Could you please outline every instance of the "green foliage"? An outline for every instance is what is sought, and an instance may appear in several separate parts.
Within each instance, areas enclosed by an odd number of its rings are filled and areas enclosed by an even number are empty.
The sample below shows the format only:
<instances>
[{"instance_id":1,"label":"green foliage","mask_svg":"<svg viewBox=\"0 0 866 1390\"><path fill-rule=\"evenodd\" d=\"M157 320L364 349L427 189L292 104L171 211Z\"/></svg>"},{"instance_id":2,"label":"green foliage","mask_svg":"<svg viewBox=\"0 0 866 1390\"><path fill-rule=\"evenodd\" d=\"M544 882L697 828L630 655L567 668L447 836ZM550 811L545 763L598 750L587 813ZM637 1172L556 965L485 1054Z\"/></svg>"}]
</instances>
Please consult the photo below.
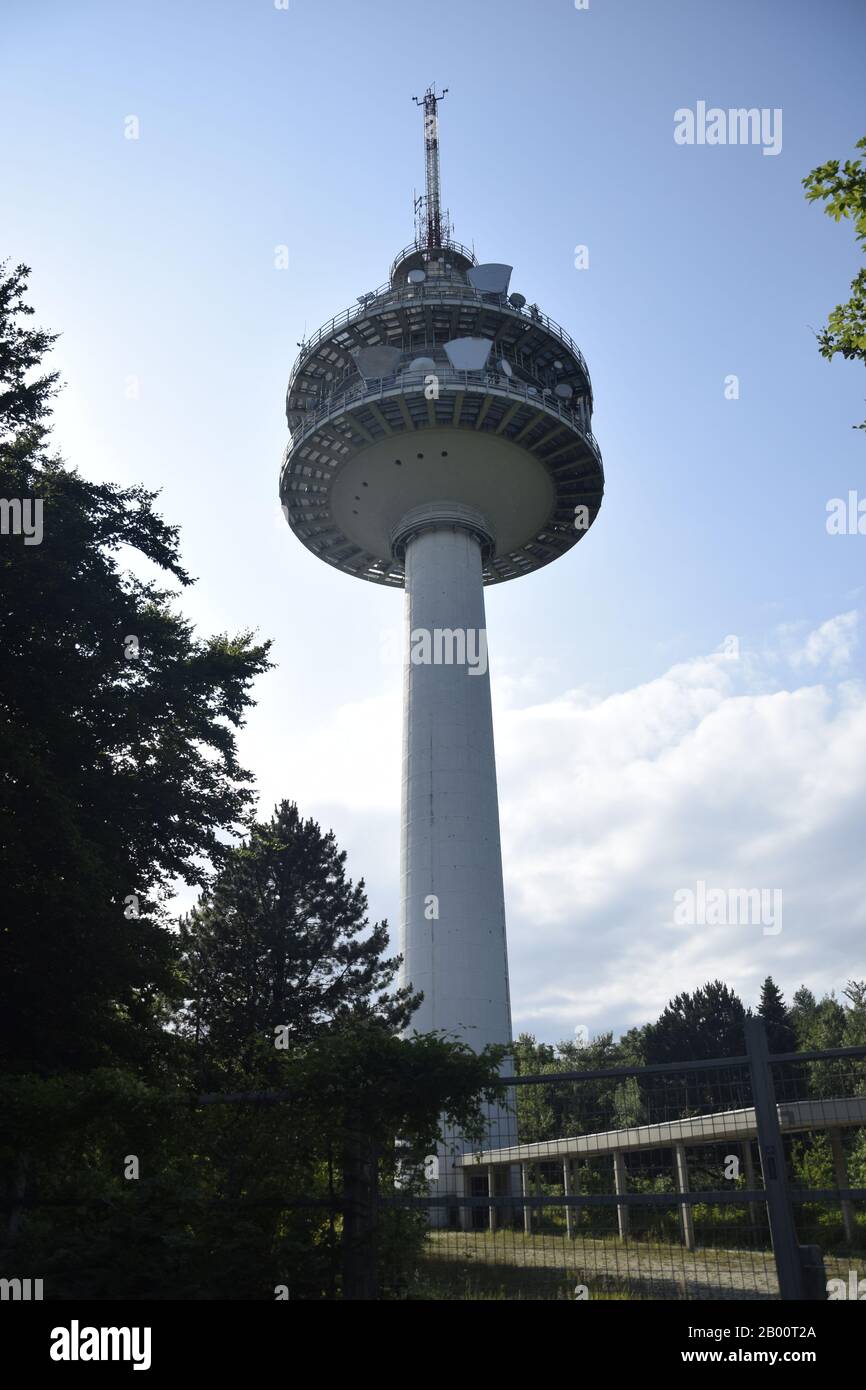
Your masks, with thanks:
<instances>
[{"instance_id":1,"label":"green foliage","mask_svg":"<svg viewBox=\"0 0 866 1390\"><path fill-rule=\"evenodd\" d=\"M420 998L407 988L385 994L396 974L400 958L386 959L388 923L369 924L363 880L355 886L345 878L345 852L338 850L333 832L323 833L315 821L302 819L295 804L282 802L269 822L254 824L245 842L229 851L215 881L180 927L181 965L189 996L179 1016L180 1031L198 1043L198 1052L211 1078L263 1080L275 1053L275 1029L286 1028L292 1050L347 1017L379 1019L395 1029L406 1026Z\"/></svg>"},{"instance_id":2,"label":"green foliage","mask_svg":"<svg viewBox=\"0 0 866 1390\"><path fill-rule=\"evenodd\" d=\"M482 1129L481 1097L500 1093L498 1051L477 1055L461 1044L435 1037L395 1038L381 1022L370 1019L320 1036L283 1065L281 1099L198 1105L190 1095L150 1085L128 1072L104 1068L80 1077L0 1077L0 1172L12 1175L26 1154L26 1201L36 1194L40 1204L25 1214L15 1246L15 1265L39 1270L51 1298L270 1299L277 1284L288 1284L292 1298L323 1298L339 1290L341 1219L333 1202L343 1191L342 1157L347 1131L360 1130L374 1142L383 1178L393 1178L396 1163L395 1134L411 1135L422 1153L434 1147L441 1113L478 1138ZM392 1285L408 1279L424 1232L413 1212L385 1214L379 1230L379 1257ZM140 1177L124 1177L127 1156L138 1157ZM6 1182L7 1195L15 1197L14 1182Z\"/></svg>"},{"instance_id":3,"label":"green foliage","mask_svg":"<svg viewBox=\"0 0 866 1390\"><path fill-rule=\"evenodd\" d=\"M530 1085L516 1088L517 1121L518 1129L522 1142L539 1142L552 1136L556 1131L556 1118L553 1101L560 1087L551 1087ZM556 1060L556 1049L547 1044L538 1044L530 1034L521 1033L512 1045L512 1058L515 1075L542 1075L549 1071L564 1070L563 1065Z\"/></svg>"},{"instance_id":4,"label":"green foliage","mask_svg":"<svg viewBox=\"0 0 866 1390\"><path fill-rule=\"evenodd\" d=\"M618 1086L616 1077L572 1084L560 1082L551 1085L523 1086L516 1089L518 1126L522 1142L537 1142L561 1136L587 1133L610 1125L610 1117L618 1105L627 1105L628 1090ZM555 1075L564 1071L601 1069L619 1064L623 1059L611 1033L605 1033L583 1045L568 1039L555 1046L540 1044L529 1034L521 1034L511 1050L517 1075Z\"/></svg>"},{"instance_id":5,"label":"green foliage","mask_svg":"<svg viewBox=\"0 0 866 1390\"><path fill-rule=\"evenodd\" d=\"M723 982L716 980L691 993L679 994L667 1005L657 1022L644 1029L642 1041L643 1056L647 1064L741 1056L745 1053L744 1021L746 1014L741 1001Z\"/></svg>"},{"instance_id":6,"label":"green foliage","mask_svg":"<svg viewBox=\"0 0 866 1390\"><path fill-rule=\"evenodd\" d=\"M845 1025L844 1030L845 1046L866 1045L866 981L857 981L851 980L843 991L843 996L848 1002L845 1012Z\"/></svg>"},{"instance_id":7,"label":"green foliage","mask_svg":"<svg viewBox=\"0 0 866 1390\"><path fill-rule=\"evenodd\" d=\"M860 159L848 160L842 165L835 158L812 170L802 181L808 201L824 201L824 212L838 222L843 218L852 220L857 241L866 249L866 169ZM866 268L858 272L851 284L851 295L848 301L835 307L829 315L826 327L817 335L820 353L830 361L838 353L845 359L866 362ZM856 142L856 149L866 151L866 136ZM866 429L866 420L855 428Z\"/></svg>"},{"instance_id":8,"label":"green foliage","mask_svg":"<svg viewBox=\"0 0 866 1390\"><path fill-rule=\"evenodd\" d=\"M866 1129L858 1129L850 1138L850 1146L847 1153L848 1172L849 1182L852 1187L866 1187Z\"/></svg>"},{"instance_id":9,"label":"green foliage","mask_svg":"<svg viewBox=\"0 0 866 1390\"><path fill-rule=\"evenodd\" d=\"M172 608L173 591L119 568L117 552L130 550L182 585L190 582L179 561L177 534L153 509L154 493L87 481L46 451L49 404L56 391L56 374L32 375L53 337L27 326L26 266L0 279L0 496L42 502L43 542L27 546L21 536L3 536L0 552L4 600L0 682L0 874L4 887L4 924L0 940L0 1056L5 1067L51 1071L124 1059L139 1065L163 1046L164 1001L176 991L175 943L159 906L175 880L202 882L208 859L220 859L226 834L246 817L253 792L236 756L234 731L242 724L252 679L267 667L267 646L254 643L249 633L201 640ZM141 917L125 918L125 900L137 893ZM139 655L129 657L129 637L137 639Z\"/></svg>"},{"instance_id":10,"label":"green foliage","mask_svg":"<svg viewBox=\"0 0 866 1390\"><path fill-rule=\"evenodd\" d=\"M794 1050L796 1043L796 1035L788 1008L785 1004L782 992L769 975L763 983L760 1002L757 1012L765 1024L769 1052L774 1053L782 1053Z\"/></svg>"},{"instance_id":11,"label":"green foliage","mask_svg":"<svg viewBox=\"0 0 866 1390\"><path fill-rule=\"evenodd\" d=\"M641 1123L645 1117L645 1110L641 1095L638 1077L632 1076L624 1079L615 1089L613 1099L612 1119L614 1128L627 1128Z\"/></svg>"},{"instance_id":12,"label":"green foliage","mask_svg":"<svg viewBox=\"0 0 866 1390\"><path fill-rule=\"evenodd\" d=\"M7 261L0 263L0 442L6 447L13 445L17 437L36 448L47 434L46 419L52 401L59 389L59 374L53 371L32 376L59 336L29 326L25 321L34 316L35 311L26 301L27 280L30 272L27 266L20 264L7 274Z\"/></svg>"},{"instance_id":13,"label":"green foliage","mask_svg":"<svg viewBox=\"0 0 866 1390\"><path fill-rule=\"evenodd\" d=\"M834 1171L831 1149L827 1133L813 1133L804 1138L798 1138L791 1141L791 1166L797 1185L825 1189L835 1187Z\"/></svg>"}]
</instances>

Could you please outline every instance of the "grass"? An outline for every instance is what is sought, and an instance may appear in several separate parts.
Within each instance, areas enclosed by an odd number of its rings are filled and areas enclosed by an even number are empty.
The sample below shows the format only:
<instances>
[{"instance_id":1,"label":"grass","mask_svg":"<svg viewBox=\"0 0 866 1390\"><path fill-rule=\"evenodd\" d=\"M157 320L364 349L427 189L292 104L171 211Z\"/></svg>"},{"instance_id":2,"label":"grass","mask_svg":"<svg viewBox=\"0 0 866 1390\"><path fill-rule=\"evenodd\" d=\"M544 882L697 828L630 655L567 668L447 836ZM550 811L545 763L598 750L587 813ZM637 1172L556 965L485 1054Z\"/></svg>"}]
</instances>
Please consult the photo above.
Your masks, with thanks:
<instances>
[{"instance_id":1,"label":"grass","mask_svg":"<svg viewBox=\"0 0 866 1390\"><path fill-rule=\"evenodd\" d=\"M484 1261L477 1261L465 1256L451 1259L441 1256L423 1260L407 1296L411 1300L456 1301L573 1301L576 1297L576 1282L573 1276L566 1276L561 1271ZM625 1286L604 1278L588 1281L584 1280L591 1300L628 1301L635 1297Z\"/></svg>"},{"instance_id":2,"label":"grass","mask_svg":"<svg viewBox=\"0 0 866 1390\"><path fill-rule=\"evenodd\" d=\"M576 1283L587 1285L590 1299L623 1300L657 1299L682 1300L774 1299L779 1296L772 1252L762 1248L725 1248L711 1243L689 1252L678 1242L580 1234L572 1241L557 1233L526 1234L521 1230L505 1229L495 1232L430 1231L426 1237L424 1252L407 1297L421 1299L469 1301L488 1300L574 1300ZM866 1276L864 1252L825 1254L826 1277L847 1279L852 1268L860 1279Z\"/></svg>"}]
</instances>

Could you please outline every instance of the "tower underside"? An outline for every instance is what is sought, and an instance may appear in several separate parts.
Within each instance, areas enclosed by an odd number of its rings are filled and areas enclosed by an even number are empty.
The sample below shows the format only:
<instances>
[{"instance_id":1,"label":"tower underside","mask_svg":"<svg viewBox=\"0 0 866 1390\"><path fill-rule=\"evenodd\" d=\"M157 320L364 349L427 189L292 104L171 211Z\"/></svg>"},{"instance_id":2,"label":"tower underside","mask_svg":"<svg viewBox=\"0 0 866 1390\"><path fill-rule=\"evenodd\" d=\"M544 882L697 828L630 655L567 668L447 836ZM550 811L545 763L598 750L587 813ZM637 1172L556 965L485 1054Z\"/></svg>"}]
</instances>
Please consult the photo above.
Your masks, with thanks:
<instances>
[{"instance_id":1,"label":"tower underside","mask_svg":"<svg viewBox=\"0 0 866 1390\"><path fill-rule=\"evenodd\" d=\"M287 415L292 435L281 470L280 496L291 529L314 554L357 578L402 587L402 560L388 548L387 535L405 506L445 497L497 512L497 540L483 567L485 585L521 576L558 558L582 538L599 510L604 484L601 456L591 429L592 391L585 361L567 333L521 296L489 291L470 282L489 267L467 265L465 247L441 264L436 276L427 272L438 263L434 253L418 248L397 258L396 283L385 286L330 322L304 345L288 386ZM584 508L582 526L575 527L575 508ZM429 269L404 269L418 261Z\"/></svg>"}]
</instances>

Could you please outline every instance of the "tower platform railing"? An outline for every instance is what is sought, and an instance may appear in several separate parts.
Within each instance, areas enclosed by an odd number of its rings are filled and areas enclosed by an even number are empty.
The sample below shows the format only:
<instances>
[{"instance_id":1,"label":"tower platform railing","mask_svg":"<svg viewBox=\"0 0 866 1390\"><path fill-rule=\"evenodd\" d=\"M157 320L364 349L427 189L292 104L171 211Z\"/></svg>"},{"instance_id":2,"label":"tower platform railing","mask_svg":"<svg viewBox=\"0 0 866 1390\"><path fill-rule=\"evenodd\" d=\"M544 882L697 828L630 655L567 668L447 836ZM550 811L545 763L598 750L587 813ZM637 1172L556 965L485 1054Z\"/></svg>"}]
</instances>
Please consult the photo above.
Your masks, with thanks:
<instances>
[{"instance_id":1,"label":"tower platform railing","mask_svg":"<svg viewBox=\"0 0 866 1390\"><path fill-rule=\"evenodd\" d=\"M402 262L417 254L422 254L430 250L416 239L401 250L394 259L391 265L389 273L389 280L393 281L394 275ZM477 265L477 259L473 250L451 238L443 238L439 247L434 249L455 253L467 260L472 266Z\"/></svg>"},{"instance_id":2,"label":"tower platform railing","mask_svg":"<svg viewBox=\"0 0 866 1390\"><path fill-rule=\"evenodd\" d=\"M315 349L339 330L373 316L383 309L393 309L417 303L457 304L469 301L494 308L508 315L540 326L561 343L575 359L586 379L591 399L592 387L588 368L582 352L566 330L538 308L535 304L519 306L513 304L504 296L483 293L471 286L453 282L445 283L440 281L411 286L393 288L388 284L360 297L361 301L334 316L311 337L303 342L289 382L289 395L299 374Z\"/></svg>"},{"instance_id":3,"label":"tower platform railing","mask_svg":"<svg viewBox=\"0 0 866 1390\"><path fill-rule=\"evenodd\" d=\"M513 344L500 340L495 345L493 361L500 365L502 360L507 360L516 381L528 387L533 385L540 391L555 389L559 376L551 367L540 372L531 354L524 352L519 341ZM414 334L411 348L406 350L407 363L397 371L407 374L415 358L431 358L434 364L426 369L435 373L439 368L450 370L450 361L442 341L434 335L421 337ZM353 362L334 374L327 384L326 395L333 398L357 383L360 374L357 365ZM309 408L320 403L324 398L299 386L298 395L312 397ZM573 391L572 409L577 400L590 400L587 392ZM302 415L306 407L299 405L288 411L289 415ZM489 362L484 370L490 372L494 370Z\"/></svg>"},{"instance_id":4,"label":"tower platform railing","mask_svg":"<svg viewBox=\"0 0 866 1390\"><path fill-rule=\"evenodd\" d=\"M291 456L300 445L324 423L341 415L349 408L366 400L378 400L386 397L424 394L429 377L435 376L438 389L496 395L515 401L523 400L541 412L558 418L584 440L596 458L603 477L603 467L600 449L594 435L578 414L555 397L496 373L487 371L477 372L438 368L435 372L403 372L380 378L360 379L354 387L324 399L318 407L304 413L303 422L291 430L290 442L286 451L287 461L281 472L281 485Z\"/></svg>"}]
</instances>

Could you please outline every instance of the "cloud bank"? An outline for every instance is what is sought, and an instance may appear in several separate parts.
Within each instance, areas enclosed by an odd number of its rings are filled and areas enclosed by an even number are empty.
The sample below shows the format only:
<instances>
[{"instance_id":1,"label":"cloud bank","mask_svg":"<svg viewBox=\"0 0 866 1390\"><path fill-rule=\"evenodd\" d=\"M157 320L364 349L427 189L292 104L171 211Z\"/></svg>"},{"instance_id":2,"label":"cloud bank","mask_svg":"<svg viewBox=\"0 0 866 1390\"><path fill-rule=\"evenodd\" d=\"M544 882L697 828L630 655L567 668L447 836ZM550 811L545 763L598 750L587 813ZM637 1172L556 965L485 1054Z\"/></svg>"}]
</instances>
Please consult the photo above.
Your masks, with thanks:
<instances>
[{"instance_id":1,"label":"cloud bank","mask_svg":"<svg viewBox=\"0 0 866 1390\"><path fill-rule=\"evenodd\" d=\"M856 649L858 618L854 612L835 616L813 631L787 626L759 653L725 650L679 663L647 683L602 697L580 688L531 703L526 680L493 679L514 1026L549 1040L628 1027L654 1018L672 995L719 976L752 1003L768 973L789 993L803 981L818 992L866 975L866 860L863 853L866 812L866 684L848 675ZM351 844L351 867L366 874L373 904L397 901L400 709L398 677L388 695L344 705L290 750L292 793L306 810L339 827L340 838ZM674 895L700 883L725 892L781 893L783 930L768 935L758 921L674 923Z\"/></svg>"}]
</instances>

